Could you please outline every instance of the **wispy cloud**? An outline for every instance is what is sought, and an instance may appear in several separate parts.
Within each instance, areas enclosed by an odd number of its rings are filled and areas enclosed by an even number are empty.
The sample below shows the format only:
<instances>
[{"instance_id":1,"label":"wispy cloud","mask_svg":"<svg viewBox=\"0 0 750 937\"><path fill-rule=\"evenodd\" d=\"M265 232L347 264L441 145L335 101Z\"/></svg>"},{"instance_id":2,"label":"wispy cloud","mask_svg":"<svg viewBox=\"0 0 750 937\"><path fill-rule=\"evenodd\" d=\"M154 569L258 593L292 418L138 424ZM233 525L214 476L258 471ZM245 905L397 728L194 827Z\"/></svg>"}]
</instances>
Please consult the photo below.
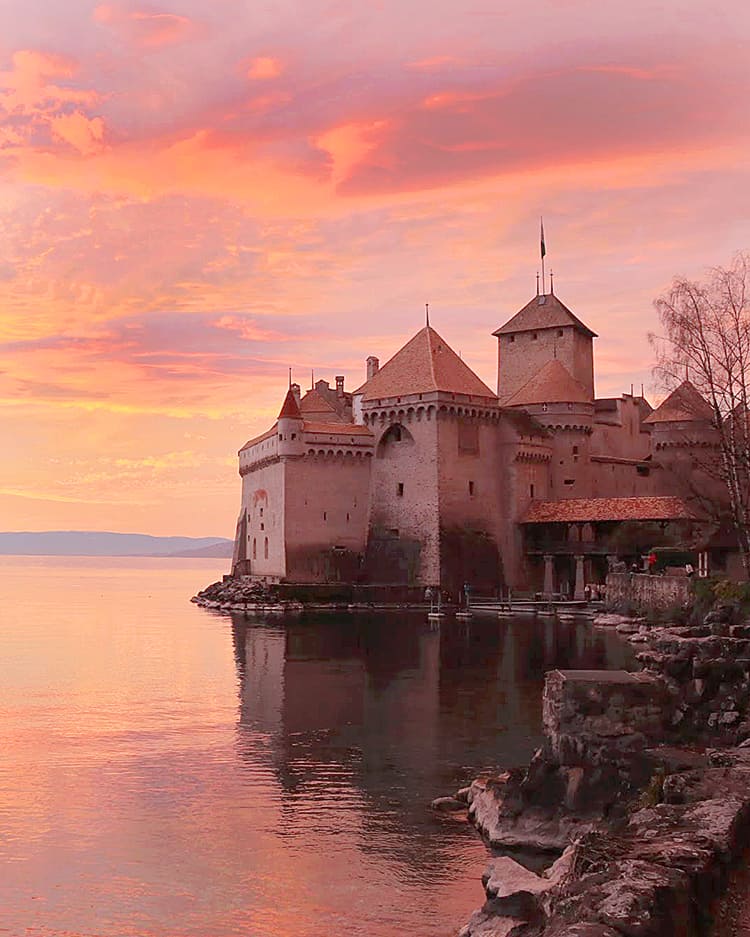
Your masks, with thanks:
<instances>
[{"instance_id":1,"label":"wispy cloud","mask_svg":"<svg viewBox=\"0 0 750 937\"><path fill-rule=\"evenodd\" d=\"M141 526L154 532L200 533L218 517L231 534L237 499L232 452L277 413L289 365L298 375L344 373L350 386L361 382L365 355L389 356L419 327L424 301L430 301L436 326L491 385L496 353L489 333L525 302L535 283L538 215L544 213L550 260L567 303L600 333L598 387L605 394L648 381L651 301L676 272L694 275L748 243L750 203L746 109L750 72L742 30L749 14L738 0L724 8L633 0L626 5L541 0L533 7L417 0L404 18L402 0L362 4L285 0L270 5L139 0L32 0L0 6L0 394L5 444L0 473L0 508L7 526Z\"/></svg>"}]
</instances>

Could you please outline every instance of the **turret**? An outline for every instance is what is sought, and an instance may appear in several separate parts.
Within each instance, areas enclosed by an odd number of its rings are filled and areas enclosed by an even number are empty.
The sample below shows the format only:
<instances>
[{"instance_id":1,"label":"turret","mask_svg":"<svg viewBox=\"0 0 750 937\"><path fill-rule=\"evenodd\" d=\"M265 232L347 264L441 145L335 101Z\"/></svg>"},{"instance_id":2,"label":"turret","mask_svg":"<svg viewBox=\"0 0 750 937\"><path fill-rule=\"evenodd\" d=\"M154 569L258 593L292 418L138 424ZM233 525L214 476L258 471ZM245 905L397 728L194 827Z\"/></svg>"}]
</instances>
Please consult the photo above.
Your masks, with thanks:
<instances>
[{"instance_id":1,"label":"turret","mask_svg":"<svg viewBox=\"0 0 750 937\"><path fill-rule=\"evenodd\" d=\"M304 455L305 449L303 435L304 424L294 388L290 386L286 396L277 420L278 448L279 456L283 458L300 456Z\"/></svg>"}]
</instances>

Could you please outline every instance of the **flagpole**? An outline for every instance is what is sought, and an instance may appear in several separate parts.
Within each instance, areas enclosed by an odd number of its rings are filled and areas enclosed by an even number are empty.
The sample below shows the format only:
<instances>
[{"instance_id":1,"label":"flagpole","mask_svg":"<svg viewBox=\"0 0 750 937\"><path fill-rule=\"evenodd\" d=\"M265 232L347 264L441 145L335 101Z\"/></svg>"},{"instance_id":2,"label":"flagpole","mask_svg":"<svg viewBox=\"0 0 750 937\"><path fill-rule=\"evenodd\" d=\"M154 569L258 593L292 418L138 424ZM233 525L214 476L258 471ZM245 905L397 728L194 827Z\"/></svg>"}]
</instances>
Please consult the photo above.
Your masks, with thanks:
<instances>
[{"instance_id":1,"label":"flagpole","mask_svg":"<svg viewBox=\"0 0 750 937\"><path fill-rule=\"evenodd\" d=\"M541 259L542 281L542 295L545 295L546 284L545 277L545 269L544 260L546 253L546 249L544 237L543 219L540 215L540 249Z\"/></svg>"}]
</instances>

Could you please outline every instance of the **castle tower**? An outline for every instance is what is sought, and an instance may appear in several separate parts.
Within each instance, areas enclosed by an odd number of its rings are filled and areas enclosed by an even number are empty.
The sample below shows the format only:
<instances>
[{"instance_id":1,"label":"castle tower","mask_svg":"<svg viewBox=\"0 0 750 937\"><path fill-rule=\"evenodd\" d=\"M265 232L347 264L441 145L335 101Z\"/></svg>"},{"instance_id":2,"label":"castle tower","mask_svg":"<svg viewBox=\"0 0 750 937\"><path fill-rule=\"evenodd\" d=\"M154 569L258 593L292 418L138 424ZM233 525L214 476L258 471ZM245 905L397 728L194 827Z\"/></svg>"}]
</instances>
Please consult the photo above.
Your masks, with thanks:
<instances>
[{"instance_id":1,"label":"castle tower","mask_svg":"<svg viewBox=\"0 0 750 937\"><path fill-rule=\"evenodd\" d=\"M594 417L594 402L587 387L575 379L559 359L553 358L523 384L506 402L506 407L528 411L550 433L552 448L550 479L550 496L555 499L580 498L588 495L590 484L590 451Z\"/></svg>"},{"instance_id":2,"label":"castle tower","mask_svg":"<svg viewBox=\"0 0 750 937\"><path fill-rule=\"evenodd\" d=\"M712 468L712 461L718 458L718 435L713 423L713 409L689 380L684 380L643 422L652 429L651 438L654 457L664 470L658 480L658 486L664 494L679 494L690 499L706 498L716 501L722 500L723 486L718 482L717 474Z\"/></svg>"},{"instance_id":3,"label":"castle tower","mask_svg":"<svg viewBox=\"0 0 750 937\"><path fill-rule=\"evenodd\" d=\"M504 406L529 379L551 361L556 359L562 364L573 380L582 385L589 399L594 399L593 338L598 337L553 294L538 294L507 322L492 334L498 338L498 397Z\"/></svg>"},{"instance_id":4,"label":"castle tower","mask_svg":"<svg viewBox=\"0 0 750 937\"><path fill-rule=\"evenodd\" d=\"M440 587L454 593L466 582L482 583L484 589L496 589L500 573L496 532L498 484L496 431L499 412L495 395L430 326L424 327L379 370L368 366L369 380L355 392L355 410L374 434L375 454L372 465L368 559L368 574L377 581Z\"/></svg>"},{"instance_id":5,"label":"castle tower","mask_svg":"<svg viewBox=\"0 0 750 937\"><path fill-rule=\"evenodd\" d=\"M278 444L278 457L301 457L305 451L303 432L304 424L294 387L290 386L279 414L277 422Z\"/></svg>"}]
</instances>

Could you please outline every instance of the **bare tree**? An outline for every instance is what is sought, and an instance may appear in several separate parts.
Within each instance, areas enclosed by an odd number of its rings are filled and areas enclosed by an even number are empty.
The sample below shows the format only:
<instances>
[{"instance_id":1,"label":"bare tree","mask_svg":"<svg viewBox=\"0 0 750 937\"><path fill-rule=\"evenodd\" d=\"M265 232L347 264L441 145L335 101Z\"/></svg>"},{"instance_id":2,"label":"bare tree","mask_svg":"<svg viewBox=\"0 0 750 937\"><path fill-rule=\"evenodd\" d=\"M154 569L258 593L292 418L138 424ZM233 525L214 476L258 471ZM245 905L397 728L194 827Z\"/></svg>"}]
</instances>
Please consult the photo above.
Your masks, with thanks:
<instances>
[{"instance_id":1,"label":"bare tree","mask_svg":"<svg viewBox=\"0 0 750 937\"><path fill-rule=\"evenodd\" d=\"M690 381L709 405L711 412L702 414L710 420L715 441L714 454L702 467L718 478L724 491L727 511L736 534L745 572L750 577L750 329L750 253L739 252L729 267L712 267L702 283L677 277L668 292L656 299L655 304L664 332L663 337L649 336L657 355L656 372L668 386L675 387L689 375Z\"/></svg>"}]
</instances>

